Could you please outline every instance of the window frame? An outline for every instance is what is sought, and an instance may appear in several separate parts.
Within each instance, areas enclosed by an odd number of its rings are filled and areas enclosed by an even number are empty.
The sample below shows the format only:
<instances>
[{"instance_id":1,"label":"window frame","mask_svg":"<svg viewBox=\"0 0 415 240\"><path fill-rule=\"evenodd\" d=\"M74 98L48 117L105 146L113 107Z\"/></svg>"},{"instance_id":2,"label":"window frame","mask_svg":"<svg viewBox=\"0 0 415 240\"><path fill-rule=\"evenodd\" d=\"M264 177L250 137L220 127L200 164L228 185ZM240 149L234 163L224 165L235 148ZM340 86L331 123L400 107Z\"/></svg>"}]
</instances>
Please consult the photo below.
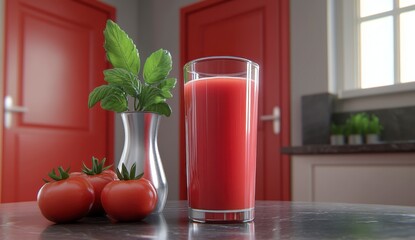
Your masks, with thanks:
<instances>
[{"instance_id":1,"label":"window frame","mask_svg":"<svg viewBox=\"0 0 415 240\"><path fill-rule=\"evenodd\" d=\"M402 8L399 8L399 0L393 0L394 8L389 11L360 18L358 15L360 10L358 6L359 0L341 0L335 8L336 14L335 18L337 29L335 33L336 36L334 45L336 49L330 49L336 54L336 60L335 67L337 82L337 89L338 97L343 99L384 94L390 94L408 91L415 91L415 82L400 83L400 54L399 47L400 43L399 34L399 22L401 13L415 10L415 5ZM393 16L394 35L394 84L390 85L364 89L360 88L360 47L359 43L360 35L360 23L364 21L380 18L380 17Z\"/></svg>"}]
</instances>

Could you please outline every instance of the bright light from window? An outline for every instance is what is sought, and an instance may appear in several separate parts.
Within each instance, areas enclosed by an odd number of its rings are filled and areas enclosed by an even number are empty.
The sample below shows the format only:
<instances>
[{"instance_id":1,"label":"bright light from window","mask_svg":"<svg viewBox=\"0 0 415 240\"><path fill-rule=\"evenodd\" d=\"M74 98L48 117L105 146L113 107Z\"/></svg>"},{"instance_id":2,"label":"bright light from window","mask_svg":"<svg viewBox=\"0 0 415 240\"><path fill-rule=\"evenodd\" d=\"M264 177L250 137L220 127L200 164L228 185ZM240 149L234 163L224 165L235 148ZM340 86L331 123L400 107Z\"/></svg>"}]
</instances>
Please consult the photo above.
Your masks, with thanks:
<instances>
[{"instance_id":1,"label":"bright light from window","mask_svg":"<svg viewBox=\"0 0 415 240\"><path fill-rule=\"evenodd\" d=\"M361 88L367 88L391 85L394 83L394 68L393 35L393 17L385 17L374 20L363 22L361 25L361 48L360 52L361 66L360 74L361 72Z\"/></svg>"},{"instance_id":2,"label":"bright light from window","mask_svg":"<svg viewBox=\"0 0 415 240\"><path fill-rule=\"evenodd\" d=\"M393 8L393 0L360 0L360 17L364 17L392 10ZM408 1L412 1L410 0L405 0Z\"/></svg>"},{"instance_id":3,"label":"bright light from window","mask_svg":"<svg viewBox=\"0 0 415 240\"><path fill-rule=\"evenodd\" d=\"M399 0L399 7L405 7L413 5L415 5L415 0Z\"/></svg>"},{"instance_id":4,"label":"bright light from window","mask_svg":"<svg viewBox=\"0 0 415 240\"><path fill-rule=\"evenodd\" d=\"M401 34L400 39L401 55L400 53L401 75L401 82L411 82L415 81L415 30L414 26L415 20L415 11L409 11L411 12L402 13L400 17L400 32Z\"/></svg>"}]
</instances>

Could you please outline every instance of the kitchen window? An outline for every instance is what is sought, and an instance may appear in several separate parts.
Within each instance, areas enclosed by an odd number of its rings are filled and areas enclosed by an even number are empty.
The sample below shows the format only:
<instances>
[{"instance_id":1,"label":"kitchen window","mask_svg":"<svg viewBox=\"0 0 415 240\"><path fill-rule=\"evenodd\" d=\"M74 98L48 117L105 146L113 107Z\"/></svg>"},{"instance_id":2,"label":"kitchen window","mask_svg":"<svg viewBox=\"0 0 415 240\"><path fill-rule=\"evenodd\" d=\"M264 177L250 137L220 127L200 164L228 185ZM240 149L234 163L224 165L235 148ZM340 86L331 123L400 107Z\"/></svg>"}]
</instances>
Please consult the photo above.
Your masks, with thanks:
<instances>
[{"instance_id":1,"label":"kitchen window","mask_svg":"<svg viewBox=\"0 0 415 240\"><path fill-rule=\"evenodd\" d=\"M341 18L335 18L342 23L336 25L342 32L337 29L336 34L341 37L336 40L336 46L342 46L340 52L336 52L337 56L337 79L343 80L337 84L339 96L343 98L395 92L411 90L415 90L415 0L343 0L341 4L336 7L336 13L340 13Z\"/></svg>"}]
</instances>

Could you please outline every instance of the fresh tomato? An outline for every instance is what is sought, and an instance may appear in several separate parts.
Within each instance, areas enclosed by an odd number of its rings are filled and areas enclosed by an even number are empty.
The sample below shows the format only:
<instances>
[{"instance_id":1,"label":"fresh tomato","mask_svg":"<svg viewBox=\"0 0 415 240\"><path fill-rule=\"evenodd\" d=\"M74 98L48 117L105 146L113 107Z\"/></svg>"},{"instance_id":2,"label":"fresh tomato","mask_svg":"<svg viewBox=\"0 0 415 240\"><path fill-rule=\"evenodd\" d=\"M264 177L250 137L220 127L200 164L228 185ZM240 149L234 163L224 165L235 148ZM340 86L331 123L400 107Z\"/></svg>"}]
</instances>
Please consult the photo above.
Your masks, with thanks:
<instances>
[{"instance_id":1,"label":"fresh tomato","mask_svg":"<svg viewBox=\"0 0 415 240\"><path fill-rule=\"evenodd\" d=\"M60 176L56 175L54 169L49 175L54 181L45 183L39 191L37 197L38 205L43 216L49 220L56 223L61 223L72 222L80 219L87 215L91 208L95 198L93 187L84 177L74 176L69 177L68 173L60 167L58 168Z\"/></svg>"},{"instance_id":2,"label":"fresh tomato","mask_svg":"<svg viewBox=\"0 0 415 240\"><path fill-rule=\"evenodd\" d=\"M86 179L92 184L94 190L95 196L94 203L89 214L87 214L92 216L97 215L101 215L106 214L104 210L101 203L101 193L104 187L109 183L117 179L118 179L116 173L108 168L112 167L110 166L104 167L105 163L105 157L101 162L96 158L92 156L92 167L88 168L84 163L82 171L85 175Z\"/></svg>"},{"instance_id":3,"label":"fresh tomato","mask_svg":"<svg viewBox=\"0 0 415 240\"><path fill-rule=\"evenodd\" d=\"M108 183L104 188L101 194L101 199L102 205L106 212L109 218L115 221L137 221L142 219L149 215L153 211L156 206L157 200L157 194L155 188L147 179L141 178L142 174L139 176L135 176L135 164L131 167L130 175L123 164L123 173L121 173L117 170L118 180Z\"/></svg>"}]
</instances>

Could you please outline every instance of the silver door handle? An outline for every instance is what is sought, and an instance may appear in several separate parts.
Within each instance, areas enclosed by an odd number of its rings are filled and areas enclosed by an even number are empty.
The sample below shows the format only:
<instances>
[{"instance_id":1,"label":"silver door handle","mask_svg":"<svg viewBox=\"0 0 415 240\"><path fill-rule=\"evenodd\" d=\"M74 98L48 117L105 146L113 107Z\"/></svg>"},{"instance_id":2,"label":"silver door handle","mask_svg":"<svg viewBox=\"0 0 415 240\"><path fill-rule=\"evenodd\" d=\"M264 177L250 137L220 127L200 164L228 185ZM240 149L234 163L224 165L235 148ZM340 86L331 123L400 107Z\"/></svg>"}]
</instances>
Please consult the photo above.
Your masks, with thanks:
<instances>
[{"instance_id":1,"label":"silver door handle","mask_svg":"<svg viewBox=\"0 0 415 240\"><path fill-rule=\"evenodd\" d=\"M12 117L13 113L22 113L27 112L27 108L22 106L14 106L13 104L13 100L11 96L6 96L4 102L4 122L5 128L10 128L12 124Z\"/></svg>"},{"instance_id":2,"label":"silver door handle","mask_svg":"<svg viewBox=\"0 0 415 240\"><path fill-rule=\"evenodd\" d=\"M279 107L275 107L274 106L272 115L266 115L260 116L260 120L263 121L273 121L273 131L275 134L279 134L280 132L280 109Z\"/></svg>"}]
</instances>

